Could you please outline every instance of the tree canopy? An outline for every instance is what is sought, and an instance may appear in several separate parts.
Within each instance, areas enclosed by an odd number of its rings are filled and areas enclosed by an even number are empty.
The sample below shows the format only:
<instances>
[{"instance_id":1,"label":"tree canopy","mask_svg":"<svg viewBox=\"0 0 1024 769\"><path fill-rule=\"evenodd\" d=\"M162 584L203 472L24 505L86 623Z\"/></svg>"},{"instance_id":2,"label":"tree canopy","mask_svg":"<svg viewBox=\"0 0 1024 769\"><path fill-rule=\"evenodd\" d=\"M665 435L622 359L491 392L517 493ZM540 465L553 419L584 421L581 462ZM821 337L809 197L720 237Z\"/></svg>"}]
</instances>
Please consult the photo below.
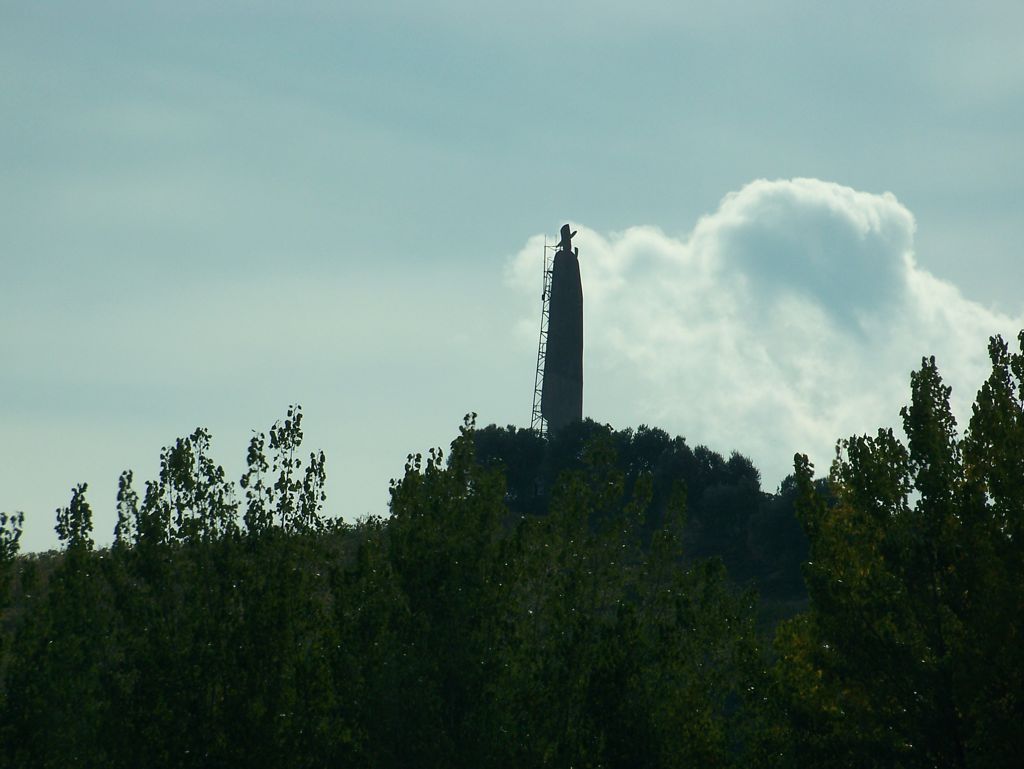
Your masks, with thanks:
<instances>
[{"instance_id":1,"label":"tree canopy","mask_svg":"<svg viewBox=\"0 0 1024 769\"><path fill-rule=\"evenodd\" d=\"M119 477L114 544L96 548L86 485L77 485L56 516L60 553L18 556L23 515L0 515L0 755L9 767L121 766L612 767L1002 767L1019 764L1024 683L1024 549L1024 332L1015 353L997 336L990 341L991 374L978 393L967 429L960 435L934 358L913 373L901 436L891 430L841 440L828 478L818 478L804 455L775 495L762 492L756 468L741 455L723 456L651 427L620 431L584 420L547 441L515 427L478 429L469 415L449 449L411 455L391 489L390 516L345 523L324 513L326 457L303 449L302 410L297 406L248 445L246 472L235 485L210 455L210 435L201 427L162 450L158 475L137 490L130 470ZM754 587L777 606L767 616ZM794 589L792 572L802 573L806 594Z\"/></svg>"},{"instance_id":2,"label":"tree canopy","mask_svg":"<svg viewBox=\"0 0 1024 769\"><path fill-rule=\"evenodd\" d=\"M911 376L911 403L901 411L906 441L889 430L840 441L825 495L813 482L813 468L803 455L796 458L799 511L811 543L806 575L811 611L783 625L778 636L779 674L791 711L790 745L807 761L820 766L994 767L1016 765L1024 747L1021 694L1024 690L1024 605L1021 601L1024 566L1021 528L1024 518L1024 359L996 336L989 345L992 372L978 394L967 430L960 437L949 404L950 389L943 384L933 357Z\"/></svg>"}]
</instances>

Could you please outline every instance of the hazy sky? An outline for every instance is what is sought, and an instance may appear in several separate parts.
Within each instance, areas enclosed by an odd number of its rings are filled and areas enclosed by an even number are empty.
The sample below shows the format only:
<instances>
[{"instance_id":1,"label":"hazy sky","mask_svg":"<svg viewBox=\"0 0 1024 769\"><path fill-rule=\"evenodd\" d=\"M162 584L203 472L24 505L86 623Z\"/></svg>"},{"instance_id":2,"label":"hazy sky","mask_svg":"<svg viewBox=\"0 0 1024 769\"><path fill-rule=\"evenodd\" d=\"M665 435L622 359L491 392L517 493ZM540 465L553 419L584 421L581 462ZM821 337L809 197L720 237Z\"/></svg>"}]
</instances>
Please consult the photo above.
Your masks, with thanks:
<instances>
[{"instance_id":1,"label":"hazy sky","mask_svg":"<svg viewBox=\"0 0 1024 769\"><path fill-rule=\"evenodd\" d=\"M619 428L648 422L720 451L749 453L773 490L798 449L826 468L835 438L897 422L911 367L933 352L956 391L962 416L984 374L985 339L1024 327L1024 4L1017 2L689 3L382 3L0 2L0 509L26 512L25 550L54 547L53 512L76 482L88 481L99 543L110 541L117 475L133 467L138 481L154 476L160 448L200 424L213 431L215 456L237 478L251 429L265 430L296 401L305 407L307 445L328 452L329 512L350 517L386 510L388 479L399 474L407 453L450 443L465 412L477 411L480 423L529 423L539 308L541 243L567 221L577 228L585 297L585 414Z\"/></svg>"}]
</instances>

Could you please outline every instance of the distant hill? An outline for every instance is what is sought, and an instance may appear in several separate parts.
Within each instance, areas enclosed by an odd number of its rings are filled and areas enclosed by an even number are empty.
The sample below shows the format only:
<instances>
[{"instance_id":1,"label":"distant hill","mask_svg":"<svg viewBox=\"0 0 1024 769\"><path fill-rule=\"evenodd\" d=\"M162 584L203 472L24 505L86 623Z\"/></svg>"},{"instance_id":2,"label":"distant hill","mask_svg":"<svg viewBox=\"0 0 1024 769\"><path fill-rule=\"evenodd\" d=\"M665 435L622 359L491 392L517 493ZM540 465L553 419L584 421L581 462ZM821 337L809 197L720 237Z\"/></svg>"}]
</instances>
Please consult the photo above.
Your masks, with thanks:
<instances>
[{"instance_id":1,"label":"distant hill","mask_svg":"<svg viewBox=\"0 0 1024 769\"><path fill-rule=\"evenodd\" d=\"M682 537L688 561L708 557L721 557L733 582L757 588L770 613L773 605L792 604L792 610L781 609L785 615L802 606L807 597L800 569L808 554L807 538L793 512L796 489L792 476L784 480L777 494L762 491L759 472L748 458L734 451L728 458L702 445L692 449L682 437L672 437L662 429L642 425L635 429L617 430L589 419L565 427L549 441L524 428L489 426L477 429L475 436L477 459L483 466L503 468L507 482L507 503L512 511L523 514L546 515L553 486L564 471L582 469L584 445L598 437L609 441L629 490L641 474L649 473L653 480L653 496L645 512L647 534L659 528L675 489L681 490L686 496L686 522Z\"/></svg>"}]
</instances>

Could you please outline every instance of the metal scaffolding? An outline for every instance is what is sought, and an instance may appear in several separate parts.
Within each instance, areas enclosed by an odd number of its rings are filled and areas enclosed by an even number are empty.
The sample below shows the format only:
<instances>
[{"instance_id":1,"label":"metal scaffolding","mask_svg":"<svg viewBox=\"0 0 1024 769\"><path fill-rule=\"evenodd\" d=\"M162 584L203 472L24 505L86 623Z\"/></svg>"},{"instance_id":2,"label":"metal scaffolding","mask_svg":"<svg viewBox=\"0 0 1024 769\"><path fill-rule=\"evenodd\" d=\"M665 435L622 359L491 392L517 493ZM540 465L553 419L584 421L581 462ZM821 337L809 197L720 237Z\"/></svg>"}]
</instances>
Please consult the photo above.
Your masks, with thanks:
<instances>
[{"instance_id":1,"label":"metal scaffolding","mask_svg":"<svg viewBox=\"0 0 1024 769\"><path fill-rule=\"evenodd\" d=\"M541 318L539 337L531 422L531 429L541 437L547 437L547 421L542 412L542 405L544 370L546 355L550 309L550 294L552 270L548 254L549 249L554 250L556 246L548 247L545 236L543 255L543 284Z\"/></svg>"}]
</instances>

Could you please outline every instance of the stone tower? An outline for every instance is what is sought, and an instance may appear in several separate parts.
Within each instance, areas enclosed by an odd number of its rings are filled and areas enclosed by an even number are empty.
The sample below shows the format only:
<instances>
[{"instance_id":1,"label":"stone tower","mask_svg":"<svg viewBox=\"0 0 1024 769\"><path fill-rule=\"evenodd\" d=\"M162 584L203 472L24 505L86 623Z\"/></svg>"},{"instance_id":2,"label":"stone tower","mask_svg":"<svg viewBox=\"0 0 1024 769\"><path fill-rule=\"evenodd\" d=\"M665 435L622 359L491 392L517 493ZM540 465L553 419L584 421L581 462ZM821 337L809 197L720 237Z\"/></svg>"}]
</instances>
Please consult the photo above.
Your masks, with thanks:
<instances>
[{"instance_id":1,"label":"stone tower","mask_svg":"<svg viewBox=\"0 0 1024 769\"><path fill-rule=\"evenodd\" d=\"M583 388L583 298L577 249L572 248L571 239L577 233L566 224L561 229L561 238L553 264L550 288L550 310L541 402L541 412L547 423L548 432L551 436L567 424L582 420Z\"/></svg>"}]
</instances>

